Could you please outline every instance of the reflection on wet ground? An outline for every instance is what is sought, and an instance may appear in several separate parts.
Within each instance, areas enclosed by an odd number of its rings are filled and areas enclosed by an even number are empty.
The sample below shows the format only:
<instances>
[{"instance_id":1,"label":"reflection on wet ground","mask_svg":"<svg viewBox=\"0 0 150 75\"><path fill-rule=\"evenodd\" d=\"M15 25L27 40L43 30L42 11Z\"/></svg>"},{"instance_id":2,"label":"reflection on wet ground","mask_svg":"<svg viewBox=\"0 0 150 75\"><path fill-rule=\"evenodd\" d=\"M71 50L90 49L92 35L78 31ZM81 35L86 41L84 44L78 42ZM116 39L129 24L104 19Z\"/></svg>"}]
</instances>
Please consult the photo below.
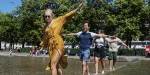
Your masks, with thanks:
<instances>
[{"instance_id":1,"label":"reflection on wet ground","mask_svg":"<svg viewBox=\"0 0 150 75\"><path fill-rule=\"evenodd\" d=\"M14 56L0 56L0 75L50 75L50 72L49 71L45 71L45 67L47 66L48 61L49 61L47 57L36 57L26 56L27 57L20 56L22 57ZM79 75L83 74L81 72L81 65L79 59L70 59L68 60L69 64L67 68L68 69L65 69L63 74L66 75ZM92 62L91 61L89 68L90 66L90 73L94 74L93 73L95 72L94 69L95 71L94 67L94 63ZM118 64L117 62L118 66L126 64L126 62L118 62ZM107 69L106 67L106 70L108 70L108 61L106 64Z\"/></svg>"}]
</instances>

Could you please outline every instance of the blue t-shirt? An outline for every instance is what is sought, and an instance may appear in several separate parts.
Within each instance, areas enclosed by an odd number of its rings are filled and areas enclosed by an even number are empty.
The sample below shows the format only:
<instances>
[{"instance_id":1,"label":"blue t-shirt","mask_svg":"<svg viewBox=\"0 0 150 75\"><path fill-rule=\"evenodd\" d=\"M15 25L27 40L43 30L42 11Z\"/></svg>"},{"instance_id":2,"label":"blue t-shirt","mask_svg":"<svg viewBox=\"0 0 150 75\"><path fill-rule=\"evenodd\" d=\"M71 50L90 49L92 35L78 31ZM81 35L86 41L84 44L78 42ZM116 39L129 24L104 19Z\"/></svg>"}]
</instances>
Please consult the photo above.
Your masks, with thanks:
<instances>
[{"instance_id":1,"label":"blue t-shirt","mask_svg":"<svg viewBox=\"0 0 150 75\"><path fill-rule=\"evenodd\" d=\"M78 32L77 35L79 39L80 48L83 49L89 49L91 47L93 38L94 36L95 38L96 34L91 32Z\"/></svg>"}]
</instances>

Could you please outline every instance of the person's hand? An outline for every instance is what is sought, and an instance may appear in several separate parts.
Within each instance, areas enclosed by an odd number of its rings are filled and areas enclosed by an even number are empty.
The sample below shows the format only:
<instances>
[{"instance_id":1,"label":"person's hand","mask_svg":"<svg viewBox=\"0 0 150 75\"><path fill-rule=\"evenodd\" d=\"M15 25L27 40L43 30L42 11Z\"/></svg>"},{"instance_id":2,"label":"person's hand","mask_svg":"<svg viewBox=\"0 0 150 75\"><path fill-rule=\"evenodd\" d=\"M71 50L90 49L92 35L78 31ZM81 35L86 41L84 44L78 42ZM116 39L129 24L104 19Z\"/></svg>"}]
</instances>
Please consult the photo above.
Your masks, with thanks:
<instances>
[{"instance_id":1,"label":"person's hand","mask_svg":"<svg viewBox=\"0 0 150 75\"><path fill-rule=\"evenodd\" d=\"M130 47L126 45L124 46L129 49L130 49Z\"/></svg>"},{"instance_id":2,"label":"person's hand","mask_svg":"<svg viewBox=\"0 0 150 75\"><path fill-rule=\"evenodd\" d=\"M79 4L81 5L77 6L79 7L75 9L75 12L77 12L77 11L82 9L83 5L83 2Z\"/></svg>"},{"instance_id":3,"label":"person's hand","mask_svg":"<svg viewBox=\"0 0 150 75\"><path fill-rule=\"evenodd\" d=\"M79 6L79 8L82 8L83 6L83 1Z\"/></svg>"},{"instance_id":4,"label":"person's hand","mask_svg":"<svg viewBox=\"0 0 150 75\"><path fill-rule=\"evenodd\" d=\"M133 50L129 47L128 48L129 50Z\"/></svg>"}]
</instances>

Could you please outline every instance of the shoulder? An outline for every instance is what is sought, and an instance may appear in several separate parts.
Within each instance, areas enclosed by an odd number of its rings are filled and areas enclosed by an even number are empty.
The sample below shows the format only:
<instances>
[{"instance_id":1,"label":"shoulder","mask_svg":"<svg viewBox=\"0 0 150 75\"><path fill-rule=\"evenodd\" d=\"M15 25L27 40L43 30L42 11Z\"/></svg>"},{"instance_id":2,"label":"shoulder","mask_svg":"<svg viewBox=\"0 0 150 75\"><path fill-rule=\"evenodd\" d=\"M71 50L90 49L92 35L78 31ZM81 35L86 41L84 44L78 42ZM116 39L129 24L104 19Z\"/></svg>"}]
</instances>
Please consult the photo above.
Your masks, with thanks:
<instances>
[{"instance_id":1,"label":"shoulder","mask_svg":"<svg viewBox=\"0 0 150 75\"><path fill-rule=\"evenodd\" d=\"M54 17L53 21L57 21L62 19L66 19L62 16L60 16L55 18Z\"/></svg>"},{"instance_id":2,"label":"shoulder","mask_svg":"<svg viewBox=\"0 0 150 75\"><path fill-rule=\"evenodd\" d=\"M112 39L108 38L105 38L106 41L110 41Z\"/></svg>"},{"instance_id":3,"label":"shoulder","mask_svg":"<svg viewBox=\"0 0 150 75\"><path fill-rule=\"evenodd\" d=\"M116 40L118 41L122 40L120 38L116 37Z\"/></svg>"},{"instance_id":4,"label":"shoulder","mask_svg":"<svg viewBox=\"0 0 150 75\"><path fill-rule=\"evenodd\" d=\"M105 38L106 40L110 40L110 38Z\"/></svg>"},{"instance_id":5,"label":"shoulder","mask_svg":"<svg viewBox=\"0 0 150 75\"><path fill-rule=\"evenodd\" d=\"M93 32L87 32L90 33L92 37L95 37L97 34Z\"/></svg>"},{"instance_id":6,"label":"shoulder","mask_svg":"<svg viewBox=\"0 0 150 75\"><path fill-rule=\"evenodd\" d=\"M82 31L78 32L77 31L76 35L79 36L82 34Z\"/></svg>"}]
</instances>

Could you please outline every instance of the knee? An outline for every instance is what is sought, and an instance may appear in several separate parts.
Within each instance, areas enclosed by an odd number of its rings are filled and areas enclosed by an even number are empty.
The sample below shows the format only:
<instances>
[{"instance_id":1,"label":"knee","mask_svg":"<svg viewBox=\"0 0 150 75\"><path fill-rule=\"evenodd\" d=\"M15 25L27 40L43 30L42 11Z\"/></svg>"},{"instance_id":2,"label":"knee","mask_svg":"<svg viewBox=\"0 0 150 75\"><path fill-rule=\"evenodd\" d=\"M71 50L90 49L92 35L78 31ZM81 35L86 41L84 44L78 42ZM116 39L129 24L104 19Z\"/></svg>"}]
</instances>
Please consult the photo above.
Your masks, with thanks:
<instances>
[{"instance_id":1,"label":"knee","mask_svg":"<svg viewBox=\"0 0 150 75\"><path fill-rule=\"evenodd\" d=\"M99 59L95 59L95 63L99 63Z\"/></svg>"},{"instance_id":2,"label":"knee","mask_svg":"<svg viewBox=\"0 0 150 75\"><path fill-rule=\"evenodd\" d=\"M51 64L51 69L56 69L57 66L56 63L51 63L50 66Z\"/></svg>"},{"instance_id":3,"label":"knee","mask_svg":"<svg viewBox=\"0 0 150 75\"><path fill-rule=\"evenodd\" d=\"M85 67L83 67L83 72L86 72L87 70L87 68Z\"/></svg>"},{"instance_id":4,"label":"knee","mask_svg":"<svg viewBox=\"0 0 150 75\"><path fill-rule=\"evenodd\" d=\"M83 72L86 72L87 70L87 65L85 64L83 64Z\"/></svg>"}]
</instances>

